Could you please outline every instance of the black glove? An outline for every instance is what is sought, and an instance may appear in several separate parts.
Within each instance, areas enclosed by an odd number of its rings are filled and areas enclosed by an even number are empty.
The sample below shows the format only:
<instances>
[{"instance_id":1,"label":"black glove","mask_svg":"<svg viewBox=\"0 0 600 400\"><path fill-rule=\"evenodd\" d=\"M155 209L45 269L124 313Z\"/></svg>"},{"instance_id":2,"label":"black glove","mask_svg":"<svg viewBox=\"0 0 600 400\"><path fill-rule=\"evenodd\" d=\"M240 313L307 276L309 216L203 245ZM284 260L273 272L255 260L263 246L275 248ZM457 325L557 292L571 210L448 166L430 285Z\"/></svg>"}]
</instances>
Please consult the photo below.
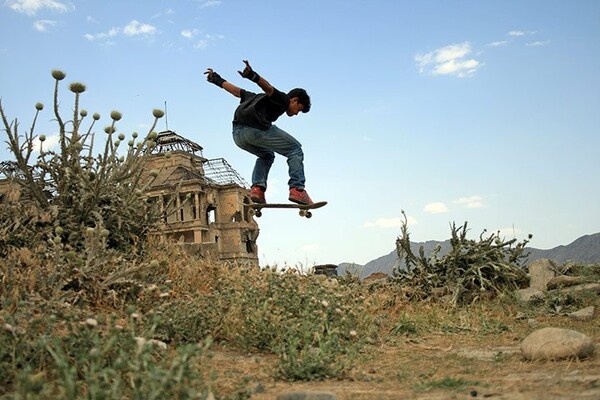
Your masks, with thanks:
<instances>
[{"instance_id":1,"label":"black glove","mask_svg":"<svg viewBox=\"0 0 600 400\"><path fill-rule=\"evenodd\" d=\"M253 82L257 83L260 79L260 75L253 70L247 66L244 70L243 72L238 71L242 77L250 80Z\"/></svg>"},{"instance_id":2,"label":"black glove","mask_svg":"<svg viewBox=\"0 0 600 400\"><path fill-rule=\"evenodd\" d=\"M214 72L207 73L207 81L216 85L222 88L224 83L226 82L219 74L213 71Z\"/></svg>"}]
</instances>

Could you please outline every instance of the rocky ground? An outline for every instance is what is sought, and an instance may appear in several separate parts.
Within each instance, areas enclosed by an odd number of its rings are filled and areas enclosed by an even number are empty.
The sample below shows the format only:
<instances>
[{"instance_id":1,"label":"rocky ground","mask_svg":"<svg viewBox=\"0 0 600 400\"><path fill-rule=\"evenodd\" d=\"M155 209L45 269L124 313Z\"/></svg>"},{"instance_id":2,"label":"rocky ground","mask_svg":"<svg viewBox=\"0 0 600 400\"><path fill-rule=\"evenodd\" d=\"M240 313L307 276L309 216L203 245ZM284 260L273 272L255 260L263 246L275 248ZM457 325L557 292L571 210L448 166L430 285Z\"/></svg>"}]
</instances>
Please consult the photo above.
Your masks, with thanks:
<instances>
[{"instance_id":1,"label":"rocky ground","mask_svg":"<svg viewBox=\"0 0 600 400\"><path fill-rule=\"evenodd\" d=\"M600 286L598 282L583 284L584 278L560 276L548 260L539 260L530 266L530 287L514 293L522 305L496 313L494 318L480 320L496 326L476 327L473 323L474 318L488 313L485 306L474 310L464 318L472 320L449 328L444 332L397 335L387 335L380 345L371 347L351 373L345 379L314 382L284 382L274 379L276 360L268 356L217 351L212 361L219 373L219 382L226 385L228 380L234 382L240 375L248 377L253 399L301 400L472 399L478 398L515 400L600 399L600 326L597 315ZM559 299L569 298L586 299L585 304L595 304L574 312L562 312ZM528 307L529 302L554 305L550 312ZM414 315L422 315L417 308L413 310ZM494 334L481 334L487 330Z\"/></svg>"},{"instance_id":2,"label":"rocky ground","mask_svg":"<svg viewBox=\"0 0 600 400\"><path fill-rule=\"evenodd\" d=\"M218 351L212 361L220 372L220 377L233 380L241 375L249 377L253 394L252 399L308 400L417 399L458 399L481 398L514 400L523 399L600 399L600 357L596 356L583 360L541 361L527 361L522 358L520 347L520 334L511 331L493 343L482 341L465 334L447 336L435 335L412 338L400 338L377 348L373 348L362 363L344 380L309 382L281 382L273 379L274 358L257 355L242 355L225 351ZM585 327L580 325L579 330L586 331Z\"/></svg>"}]
</instances>

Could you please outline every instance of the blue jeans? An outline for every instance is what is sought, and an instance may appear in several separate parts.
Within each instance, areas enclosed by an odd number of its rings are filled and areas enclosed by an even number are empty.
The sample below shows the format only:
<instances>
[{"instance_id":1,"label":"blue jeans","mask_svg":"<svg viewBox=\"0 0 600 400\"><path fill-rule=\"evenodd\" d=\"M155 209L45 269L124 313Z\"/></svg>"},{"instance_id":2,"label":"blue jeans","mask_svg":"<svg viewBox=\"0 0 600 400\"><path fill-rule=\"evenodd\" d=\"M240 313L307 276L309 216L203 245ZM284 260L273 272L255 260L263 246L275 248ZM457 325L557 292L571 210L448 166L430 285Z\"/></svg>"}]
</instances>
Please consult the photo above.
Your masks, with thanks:
<instances>
[{"instance_id":1,"label":"blue jeans","mask_svg":"<svg viewBox=\"0 0 600 400\"><path fill-rule=\"evenodd\" d=\"M275 158L275 152L287 158L289 177L288 184L290 188L296 188L303 189L305 185L305 179L303 161L303 153L301 144L293 137L289 134L273 125L268 130L262 130L238 124L233 124L233 137L234 141L238 147L251 153L258 157L256 161L252 176L252 185L258 185L267 188L267 181L269 172Z\"/></svg>"}]
</instances>

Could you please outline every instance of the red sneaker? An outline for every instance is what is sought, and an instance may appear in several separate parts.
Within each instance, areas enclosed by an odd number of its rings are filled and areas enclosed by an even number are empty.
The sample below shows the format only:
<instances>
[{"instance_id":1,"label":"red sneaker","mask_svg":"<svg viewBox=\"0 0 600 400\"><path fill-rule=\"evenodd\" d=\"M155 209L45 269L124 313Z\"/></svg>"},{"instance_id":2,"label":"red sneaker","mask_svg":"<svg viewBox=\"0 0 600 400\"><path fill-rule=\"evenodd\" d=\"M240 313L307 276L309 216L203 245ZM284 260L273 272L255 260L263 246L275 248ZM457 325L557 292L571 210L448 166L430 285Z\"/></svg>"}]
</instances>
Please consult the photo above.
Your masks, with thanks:
<instances>
[{"instance_id":1,"label":"red sneaker","mask_svg":"<svg viewBox=\"0 0 600 400\"><path fill-rule=\"evenodd\" d=\"M255 203L266 203L265 192L264 188L260 186L256 185L255 185L251 187L250 194L250 199Z\"/></svg>"},{"instance_id":2,"label":"red sneaker","mask_svg":"<svg viewBox=\"0 0 600 400\"><path fill-rule=\"evenodd\" d=\"M304 205L310 205L314 203L307 193L304 189L292 188L291 188L289 192L289 200L296 203Z\"/></svg>"}]
</instances>

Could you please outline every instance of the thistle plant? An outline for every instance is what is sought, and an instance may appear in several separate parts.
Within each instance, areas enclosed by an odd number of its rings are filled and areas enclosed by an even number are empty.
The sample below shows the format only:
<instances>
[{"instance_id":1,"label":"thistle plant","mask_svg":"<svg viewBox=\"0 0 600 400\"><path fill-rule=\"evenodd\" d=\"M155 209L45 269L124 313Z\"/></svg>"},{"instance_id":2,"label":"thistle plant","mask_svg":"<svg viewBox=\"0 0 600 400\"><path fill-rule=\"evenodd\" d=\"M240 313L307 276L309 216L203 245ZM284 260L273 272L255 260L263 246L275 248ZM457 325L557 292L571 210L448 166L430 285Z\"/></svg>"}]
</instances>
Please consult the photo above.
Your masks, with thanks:
<instances>
[{"instance_id":1,"label":"thistle plant","mask_svg":"<svg viewBox=\"0 0 600 400\"><path fill-rule=\"evenodd\" d=\"M17 118L10 122L0 101L0 111L9 149L16 159L9 164L12 168L1 167L0 172L20 188L21 198L29 200L35 209L34 213L47 215L45 224L49 233L55 225L62 228L61 239L68 249L81 249L84 245L86 228L101 226L108 231L107 247L124 250L131 250L142 243L141 239L153 228L158 213L143 198L144 186L152 181L142 182L142 174L153 143L150 137L158 121L164 114L161 110L153 110L154 121L145 138L136 140L137 135L131 141L124 154L119 155L119 145L125 138L124 134L117 134L117 123L124 116L118 111L111 111L110 124L104 128L105 136L103 151L95 154L96 124L100 119L99 113L94 113L90 121L88 112L81 108L81 99L87 87L81 82L72 82L68 87L74 98L73 114L68 119L62 115L59 109L59 91L61 82L67 76L63 71L54 70L51 75L55 79L53 113L58 126L58 150L46 148L46 135L35 135L36 122L44 107L41 103L36 103L36 111L30 129L22 134ZM27 241L35 236L32 232L24 231L21 241ZM13 239L4 244L19 242L19 233L12 230ZM39 155L34 159L35 141L39 141ZM13 223L3 219L3 223ZM7 249L0 249L3 254Z\"/></svg>"},{"instance_id":2,"label":"thistle plant","mask_svg":"<svg viewBox=\"0 0 600 400\"><path fill-rule=\"evenodd\" d=\"M398 258L405 261L406 269L395 268L394 273L395 281L409 288L409 295L418 298L429 298L435 292L447 293L451 295L451 303L455 305L467 301L477 300L482 293L494 295L502 293L506 289L518 287L527 281L526 271L522 262L526 257L525 248L529 240L519 242L515 239L505 240L496 232L484 238L485 230L476 241L467 239L467 223L459 227L452 223L451 227L450 252L440 257L441 246L437 247L430 256L426 256L421 245L418 255L414 254L411 248L406 216L403 211L404 220L401 229L402 235L395 241Z\"/></svg>"}]
</instances>

